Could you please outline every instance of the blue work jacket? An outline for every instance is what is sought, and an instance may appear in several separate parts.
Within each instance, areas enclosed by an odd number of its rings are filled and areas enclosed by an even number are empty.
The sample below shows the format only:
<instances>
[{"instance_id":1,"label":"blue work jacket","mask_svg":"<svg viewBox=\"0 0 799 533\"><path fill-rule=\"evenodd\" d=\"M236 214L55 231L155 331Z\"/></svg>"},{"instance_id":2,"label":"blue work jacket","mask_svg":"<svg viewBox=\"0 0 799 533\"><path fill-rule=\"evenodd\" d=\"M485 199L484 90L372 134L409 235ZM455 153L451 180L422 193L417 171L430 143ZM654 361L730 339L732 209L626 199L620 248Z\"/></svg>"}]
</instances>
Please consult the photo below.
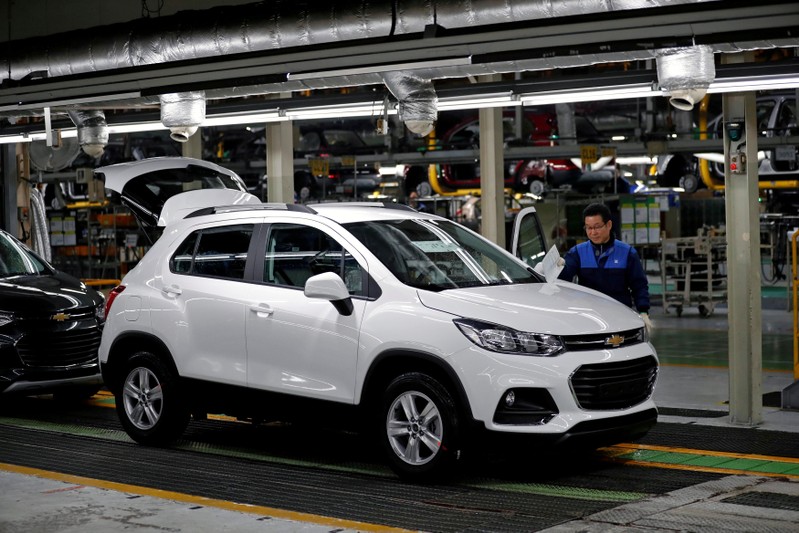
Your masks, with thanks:
<instances>
[{"instance_id":1,"label":"blue work jacket","mask_svg":"<svg viewBox=\"0 0 799 533\"><path fill-rule=\"evenodd\" d=\"M565 265L558 278L568 281L575 281L579 284L603 293L630 307L634 307L639 312L649 312L650 304L647 278L640 259L635 249L627 243L614 239L608 243L596 245L589 241L578 244L569 250L564 257Z\"/></svg>"}]
</instances>

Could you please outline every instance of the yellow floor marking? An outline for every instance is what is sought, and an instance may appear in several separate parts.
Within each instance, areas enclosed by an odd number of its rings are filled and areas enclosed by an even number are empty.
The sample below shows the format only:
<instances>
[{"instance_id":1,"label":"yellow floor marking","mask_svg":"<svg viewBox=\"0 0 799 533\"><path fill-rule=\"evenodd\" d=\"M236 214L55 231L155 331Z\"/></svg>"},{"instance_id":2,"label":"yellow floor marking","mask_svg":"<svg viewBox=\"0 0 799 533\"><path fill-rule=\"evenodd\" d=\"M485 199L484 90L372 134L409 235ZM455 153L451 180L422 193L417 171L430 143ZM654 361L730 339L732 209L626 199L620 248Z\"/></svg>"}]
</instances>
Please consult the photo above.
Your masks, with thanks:
<instances>
[{"instance_id":1,"label":"yellow floor marking","mask_svg":"<svg viewBox=\"0 0 799 533\"><path fill-rule=\"evenodd\" d=\"M69 483L164 499L227 510L302 522L307 522L332 527L350 529L367 532L408 532L409 530L374 524L335 518L256 505L244 504L175 492L132 485L55 472L34 468L0 463L0 469L8 472L34 476Z\"/></svg>"},{"instance_id":2,"label":"yellow floor marking","mask_svg":"<svg viewBox=\"0 0 799 533\"><path fill-rule=\"evenodd\" d=\"M799 475L782 473L733 469L687 464L664 463L653 461L641 461L619 457L636 450L647 450L698 455L735 458L736 459L764 460L785 463L792 463L799 464L799 459L795 458L726 452L722 452L662 446L623 443L617 445L601 448L597 450L608 455L607 460L621 463L626 465L680 470L739 475L743 474L760 476L784 478L799 479Z\"/></svg>"},{"instance_id":3,"label":"yellow floor marking","mask_svg":"<svg viewBox=\"0 0 799 533\"><path fill-rule=\"evenodd\" d=\"M627 443L622 443L606 448L602 450L612 450L616 448L624 448L628 450L648 450L679 453L698 455L703 455L741 459L747 459L773 461L784 463L794 463L799 464L799 458L760 455L756 454L747 454L735 452L727 452L703 450L675 447Z\"/></svg>"},{"instance_id":4,"label":"yellow floor marking","mask_svg":"<svg viewBox=\"0 0 799 533\"><path fill-rule=\"evenodd\" d=\"M729 469L714 467L691 465L684 465L669 463L660 463L652 461L639 461L614 457L608 460L631 466L653 467L658 468L680 470L695 471L733 475L750 475L770 477L795 479L799 480L799 475L791 474L754 471L749 471L737 469Z\"/></svg>"}]
</instances>

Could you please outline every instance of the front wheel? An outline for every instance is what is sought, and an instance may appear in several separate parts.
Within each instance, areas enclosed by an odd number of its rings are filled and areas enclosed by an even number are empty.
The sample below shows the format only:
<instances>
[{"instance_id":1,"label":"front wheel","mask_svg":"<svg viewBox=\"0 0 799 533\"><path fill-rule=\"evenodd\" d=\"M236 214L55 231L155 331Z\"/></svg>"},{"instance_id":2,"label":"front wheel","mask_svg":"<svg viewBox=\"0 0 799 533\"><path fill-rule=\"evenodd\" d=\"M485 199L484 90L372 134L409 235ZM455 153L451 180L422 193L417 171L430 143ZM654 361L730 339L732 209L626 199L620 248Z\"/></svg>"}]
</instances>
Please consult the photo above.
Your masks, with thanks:
<instances>
[{"instance_id":1,"label":"front wheel","mask_svg":"<svg viewBox=\"0 0 799 533\"><path fill-rule=\"evenodd\" d=\"M435 476L448 473L459 458L460 422L456 405L451 395L441 383L427 374L413 372L400 375L389 384L384 395L381 410L384 428L382 438L392 469L402 477L418 481L430 480Z\"/></svg>"},{"instance_id":2,"label":"front wheel","mask_svg":"<svg viewBox=\"0 0 799 533\"><path fill-rule=\"evenodd\" d=\"M115 396L117 413L125 430L133 440L146 445L163 445L171 443L182 434L189 421L189 412L182 400L178 385L178 377L173 370L154 354L147 352L139 352L128 360L123 373L124 379Z\"/></svg>"}]
</instances>

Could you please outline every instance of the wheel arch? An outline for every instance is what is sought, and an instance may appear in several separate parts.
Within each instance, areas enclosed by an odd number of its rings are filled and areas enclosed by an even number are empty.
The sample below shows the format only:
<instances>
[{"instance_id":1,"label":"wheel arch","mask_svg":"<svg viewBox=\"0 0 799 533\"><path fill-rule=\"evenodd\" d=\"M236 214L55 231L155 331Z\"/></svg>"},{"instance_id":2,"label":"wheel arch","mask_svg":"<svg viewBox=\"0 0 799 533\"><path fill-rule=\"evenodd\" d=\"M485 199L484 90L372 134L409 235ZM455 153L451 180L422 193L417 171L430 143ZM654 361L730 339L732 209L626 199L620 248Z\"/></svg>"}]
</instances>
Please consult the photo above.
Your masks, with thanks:
<instances>
[{"instance_id":1,"label":"wheel arch","mask_svg":"<svg viewBox=\"0 0 799 533\"><path fill-rule=\"evenodd\" d=\"M116 385L122 378L121 373L124 368L124 362L133 354L144 350L152 353L168 365L175 375L179 376L178 370L170 351L161 339L151 334L140 332L129 332L121 335L115 339L109 351L107 362L101 365L103 378L107 387L113 392Z\"/></svg>"},{"instance_id":2,"label":"wheel arch","mask_svg":"<svg viewBox=\"0 0 799 533\"><path fill-rule=\"evenodd\" d=\"M380 405L376 400L392 379L402 374L410 372L425 372L440 381L442 385L448 389L458 403L458 408L466 419L473 420L472 409L466 392L454 369L441 358L424 352L409 350L389 350L376 357L366 374L361 393L359 405L363 407Z\"/></svg>"}]
</instances>

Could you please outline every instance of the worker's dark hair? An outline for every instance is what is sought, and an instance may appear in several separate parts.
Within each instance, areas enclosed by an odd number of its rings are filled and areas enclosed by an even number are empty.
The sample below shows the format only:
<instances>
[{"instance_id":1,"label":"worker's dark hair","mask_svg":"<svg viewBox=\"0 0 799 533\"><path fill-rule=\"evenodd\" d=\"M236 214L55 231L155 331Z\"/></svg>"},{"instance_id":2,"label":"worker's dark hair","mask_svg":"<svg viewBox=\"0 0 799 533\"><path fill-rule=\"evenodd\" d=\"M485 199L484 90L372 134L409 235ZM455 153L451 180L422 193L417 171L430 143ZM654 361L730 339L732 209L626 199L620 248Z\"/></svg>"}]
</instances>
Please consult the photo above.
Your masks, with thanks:
<instances>
[{"instance_id":1,"label":"worker's dark hair","mask_svg":"<svg viewBox=\"0 0 799 533\"><path fill-rule=\"evenodd\" d=\"M600 215L604 223L607 223L611 218L611 213L609 208L605 204L599 203L592 203L587 206L583 211L583 220L587 217Z\"/></svg>"}]
</instances>

